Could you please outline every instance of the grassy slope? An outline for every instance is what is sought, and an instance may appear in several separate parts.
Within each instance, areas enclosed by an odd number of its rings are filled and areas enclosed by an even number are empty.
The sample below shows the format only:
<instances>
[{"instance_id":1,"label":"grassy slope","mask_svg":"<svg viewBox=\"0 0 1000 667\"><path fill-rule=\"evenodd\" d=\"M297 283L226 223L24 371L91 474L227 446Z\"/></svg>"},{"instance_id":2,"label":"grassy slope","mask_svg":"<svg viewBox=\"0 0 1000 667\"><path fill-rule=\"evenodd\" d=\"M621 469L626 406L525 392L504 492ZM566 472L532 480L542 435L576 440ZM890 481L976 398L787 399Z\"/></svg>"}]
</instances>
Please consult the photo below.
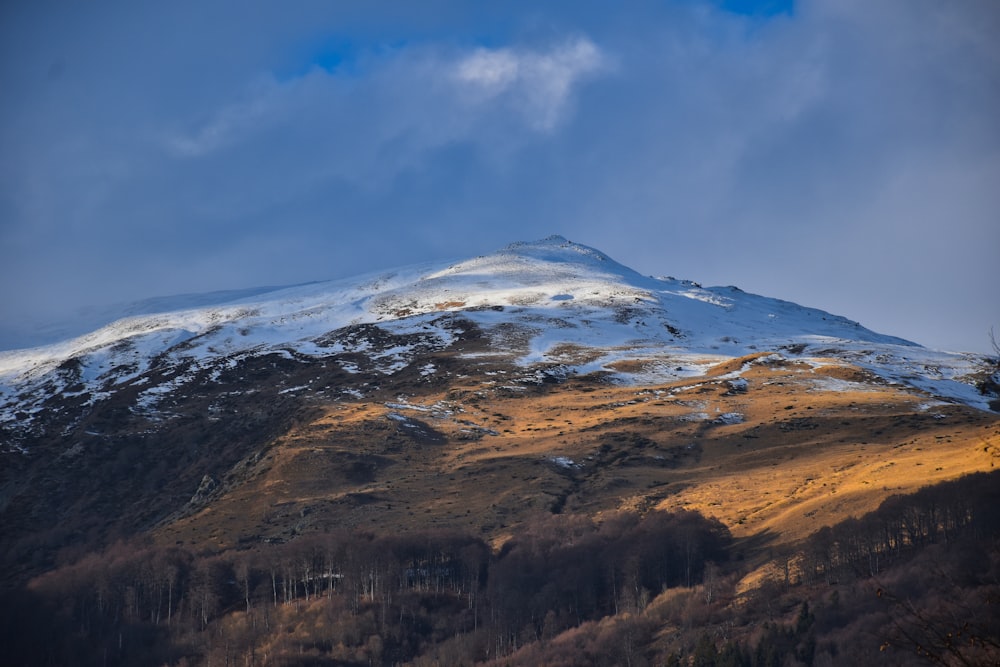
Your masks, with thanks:
<instances>
[{"instance_id":1,"label":"grassy slope","mask_svg":"<svg viewBox=\"0 0 1000 667\"><path fill-rule=\"evenodd\" d=\"M205 508L160 526L156 533L161 543L212 544L224 548L343 525L398 530L437 527L459 528L501 543L525 519L541 512L580 512L593 515L612 509L690 508L721 519L738 538L765 534L771 542L794 542L821 527L873 509L887 496L992 467L1000 455L1000 418L958 405L938 403L850 367L761 360L746 367L747 391L737 391L721 376L755 359L750 357L715 367L706 377L657 386L616 386L592 377L513 390L506 380L518 370L495 358L451 380L421 376L415 367L383 389L356 400L315 400L313 416L278 438L259 456L236 467L224 487ZM726 412L743 415L741 424L716 423Z\"/></svg>"}]
</instances>

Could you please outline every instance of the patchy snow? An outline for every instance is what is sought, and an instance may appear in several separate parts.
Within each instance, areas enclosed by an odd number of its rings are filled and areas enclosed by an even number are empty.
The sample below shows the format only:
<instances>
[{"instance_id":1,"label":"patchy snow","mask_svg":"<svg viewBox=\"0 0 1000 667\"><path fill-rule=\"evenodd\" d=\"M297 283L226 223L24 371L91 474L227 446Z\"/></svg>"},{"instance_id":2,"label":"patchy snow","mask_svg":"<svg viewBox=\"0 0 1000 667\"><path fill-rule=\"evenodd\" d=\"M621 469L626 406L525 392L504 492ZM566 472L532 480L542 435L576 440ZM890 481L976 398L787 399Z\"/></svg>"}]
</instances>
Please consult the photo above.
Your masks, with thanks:
<instances>
[{"instance_id":1,"label":"patchy snow","mask_svg":"<svg viewBox=\"0 0 1000 667\"><path fill-rule=\"evenodd\" d=\"M583 466L573 461L571 458L563 456L550 457L549 461L562 468L569 469L577 469Z\"/></svg>"},{"instance_id":2,"label":"patchy snow","mask_svg":"<svg viewBox=\"0 0 1000 667\"><path fill-rule=\"evenodd\" d=\"M745 422L745 417L742 413L734 412L727 412L719 415L712 421L714 424L723 425L739 424Z\"/></svg>"},{"instance_id":3,"label":"patchy snow","mask_svg":"<svg viewBox=\"0 0 1000 667\"><path fill-rule=\"evenodd\" d=\"M736 377L736 378L728 380L727 384L732 392L747 392L749 385L748 381L744 378L740 377Z\"/></svg>"},{"instance_id":4,"label":"patchy snow","mask_svg":"<svg viewBox=\"0 0 1000 667\"><path fill-rule=\"evenodd\" d=\"M338 360L338 363L343 370L351 374L361 374L361 369L355 363L347 361L342 360Z\"/></svg>"},{"instance_id":5,"label":"patchy snow","mask_svg":"<svg viewBox=\"0 0 1000 667\"><path fill-rule=\"evenodd\" d=\"M394 410L412 410L422 412L428 412L432 411L433 407L416 404L412 404L403 400L396 402L386 402L385 407Z\"/></svg>"},{"instance_id":6,"label":"patchy snow","mask_svg":"<svg viewBox=\"0 0 1000 667\"><path fill-rule=\"evenodd\" d=\"M865 392L874 391L875 388L868 384L826 376L818 375L808 377L810 391L823 392Z\"/></svg>"},{"instance_id":7,"label":"patchy snow","mask_svg":"<svg viewBox=\"0 0 1000 667\"><path fill-rule=\"evenodd\" d=\"M344 371L361 374L363 365L339 355L363 355L380 374L397 374L426 352L446 347L471 325L489 334L495 350L466 354L468 359L498 355L516 360L531 376L531 367L540 363L562 377L599 372L620 383L651 383L703 376L714 363L763 351L772 353L751 363L835 359L855 364L891 381L945 399L987 409L987 400L972 386L970 377L982 367L983 357L934 351L898 338L878 334L840 316L728 287L703 287L690 281L642 276L596 250L554 236L537 242L512 244L492 254L450 264L419 265L342 280L231 293L201 300L190 296L152 302L86 334L41 347L0 352L0 424L18 423L38 413L46 396L62 393L90 393L92 401L130 382L148 382L150 369L177 368L164 382L144 387L137 409L154 411L161 398L203 372L217 379L221 370L251 356L270 354L302 359L333 357ZM359 325L375 326L404 342L387 347L364 335L340 335ZM438 372L425 358L418 370L424 376ZM733 388L747 367L726 376Z\"/></svg>"}]
</instances>

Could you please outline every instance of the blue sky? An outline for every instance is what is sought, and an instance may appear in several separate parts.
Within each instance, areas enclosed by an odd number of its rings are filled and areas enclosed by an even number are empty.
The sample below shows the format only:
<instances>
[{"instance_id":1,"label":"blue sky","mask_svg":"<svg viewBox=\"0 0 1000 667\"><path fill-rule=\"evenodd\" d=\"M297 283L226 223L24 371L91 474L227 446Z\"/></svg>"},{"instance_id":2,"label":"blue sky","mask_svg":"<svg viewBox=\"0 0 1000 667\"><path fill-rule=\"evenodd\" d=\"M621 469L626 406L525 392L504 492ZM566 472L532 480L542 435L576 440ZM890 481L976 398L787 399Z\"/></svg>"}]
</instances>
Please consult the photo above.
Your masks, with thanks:
<instances>
[{"instance_id":1,"label":"blue sky","mask_svg":"<svg viewBox=\"0 0 1000 667\"><path fill-rule=\"evenodd\" d=\"M873 329L939 348L988 351L990 326L1000 331L1000 46L1000 8L995 1L884 0L874 4L857 0L630 0L612 5L601 2L299 2L290 4L217 1L157 3L16 1L0 4L0 308L0 343L39 320L63 318L80 307L164 295L328 279L404 264L481 255L511 242L559 234L602 250L641 272L730 285L846 315Z\"/></svg>"}]
</instances>

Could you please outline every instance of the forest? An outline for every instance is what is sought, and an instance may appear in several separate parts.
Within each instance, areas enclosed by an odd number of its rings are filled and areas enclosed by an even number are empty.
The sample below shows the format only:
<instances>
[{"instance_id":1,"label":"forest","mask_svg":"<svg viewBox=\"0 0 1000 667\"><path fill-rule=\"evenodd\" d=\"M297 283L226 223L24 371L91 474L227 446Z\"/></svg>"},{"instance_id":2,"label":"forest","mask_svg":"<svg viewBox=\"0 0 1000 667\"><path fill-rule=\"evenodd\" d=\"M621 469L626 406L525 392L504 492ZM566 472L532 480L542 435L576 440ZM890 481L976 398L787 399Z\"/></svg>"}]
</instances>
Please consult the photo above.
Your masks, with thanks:
<instances>
[{"instance_id":1,"label":"forest","mask_svg":"<svg viewBox=\"0 0 1000 667\"><path fill-rule=\"evenodd\" d=\"M735 541L723 524L693 512L616 513L595 519L571 514L544 514L523 526L496 551L480 537L448 531L384 532L343 531L302 535L285 543L260 543L222 552L158 546L143 540L122 541L36 577L20 589L4 591L0 612L6 664L15 665L516 665L696 665L759 666L858 664L1000 664L1000 473L979 473L909 495L889 497L876 512L820 530L797 548L771 547L765 539ZM749 588L740 582L762 557L777 565L770 575Z\"/></svg>"}]
</instances>

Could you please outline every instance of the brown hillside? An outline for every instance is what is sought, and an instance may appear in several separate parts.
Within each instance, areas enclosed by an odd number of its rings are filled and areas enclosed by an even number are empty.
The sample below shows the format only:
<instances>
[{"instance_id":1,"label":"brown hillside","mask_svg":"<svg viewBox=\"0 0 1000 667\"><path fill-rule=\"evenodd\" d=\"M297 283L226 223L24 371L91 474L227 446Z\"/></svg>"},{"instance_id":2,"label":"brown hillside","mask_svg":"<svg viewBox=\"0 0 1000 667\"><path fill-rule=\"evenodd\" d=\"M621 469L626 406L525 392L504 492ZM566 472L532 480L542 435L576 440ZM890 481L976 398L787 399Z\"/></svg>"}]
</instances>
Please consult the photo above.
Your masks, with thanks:
<instances>
[{"instance_id":1,"label":"brown hillside","mask_svg":"<svg viewBox=\"0 0 1000 667\"><path fill-rule=\"evenodd\" d=\"M993 467L1000 454L1000 419L995 415L931 399L912 390L888 384L862 370L829 361L828 365L780 360L761 354L720 364L700 378L653 386L617 386L595 376L530 385L523 382L526 371L494 357L447 381L418 375L419 363L361 399L303 395L314 410L279 437L235 466L216 489L155 530L160 543L233 547L261 541L286 541L298 535L344 526L403 531L437 527L458 528L502 543L519 523L539 513L573 512L596 516L613 509L693 509L721 520L737 537L765 533L780 542L795 541L822 527L873 509L888 496ZM643 362L622 363L621 371L641 372ZM742 368L745 385L725 375Z\"/></svg>"}]
</instances>

